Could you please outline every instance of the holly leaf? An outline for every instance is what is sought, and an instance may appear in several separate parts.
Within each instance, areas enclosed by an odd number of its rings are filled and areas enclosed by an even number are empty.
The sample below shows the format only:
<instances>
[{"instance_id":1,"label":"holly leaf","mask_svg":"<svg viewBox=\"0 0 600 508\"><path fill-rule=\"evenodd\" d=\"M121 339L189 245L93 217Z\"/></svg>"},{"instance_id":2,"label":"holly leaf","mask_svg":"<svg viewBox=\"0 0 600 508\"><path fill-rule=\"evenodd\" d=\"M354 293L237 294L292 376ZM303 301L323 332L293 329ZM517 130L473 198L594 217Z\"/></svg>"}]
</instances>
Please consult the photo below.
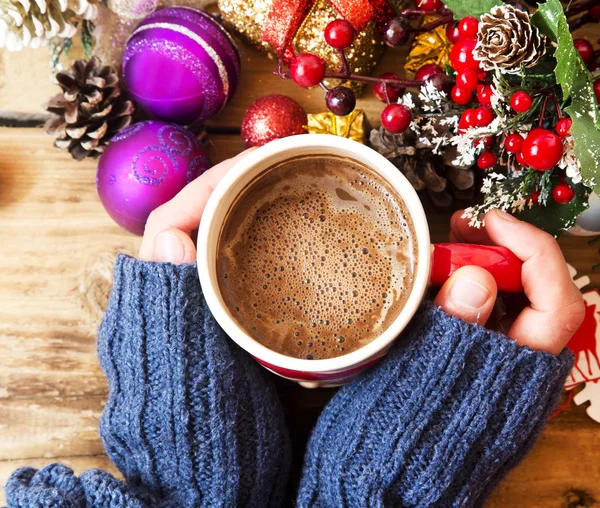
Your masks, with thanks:
<instances>
[{"instance_id":1,"label":"holly leaf","mask_svg":"<svg viewBox=\"0 0 600 508\"><path fill-rule=\"evenodd\" d=\"M532 18L532 22L557 45L554 57L556 61L555 74L556 82L560 85L563 95L562 102L569 105L564 109L573 121L571 133L575 142L574 152L581 164L582 176L585 182L591 184L596 193L600 192L600 112L593 88L593 78L574 46L573 41L560 0L549 0L540 6Z\"/></svg>"},{"instance_id":2,"label":"holly leaf","mask_svg":"<svg viewBox=\"0 0 600 508\"><path fill-rule=\"evenodd\" d=\"M573 84L571 98L571 103L565 110L573 122L570 131L575 142L574 151L581 165L581 173L584 180L592 185L596 194L600 195L600 110L593 89L593 85L584 74L580 73L576 78Z\"/></svg>"},{"instance_id":3,"label":"holly leaf","mask_svg":"<svg viewBox=\"0 0 600 508\"><path fill-rule=\"evenodd\" d=\"M444 3L453 13L456 20L460 19L467 16L473 16L478 18L482 15L489 12L495 6L503 5L503 2L499 0L445 0Z\"/></svg>"},{"instance_id":4,"label":"holly leaf","mask_svg":"<svg viewBox=\"0 0 600 508\"><path fill-rule=\"evenodd\" d=\"M569 204L557 204L552 197L548 198L546 206L535 206L526 209L516 215L519 219L530 223L556 237L575 224L577 218L588 206L589 195L590 189L582 184L574 184L569 181L575 192L575 197ZM555 176L553 179L555 184L559 184L559 177Z\"/></svg>"},{"instance_id":5,"label":"holly leaf","mask_svg":"<svg viewBox=\"0 0 600 508\"><path fill-rule=\"evenodd\" d=\"M538 27L542 33L557 45L554 57L557 63L554 71L557 83L561 86L564 102L568 99L571 93L573 82L578 74L587 70L578 52L574 46L573 41L565 15L560 0L549 0L545 3L539 5L538 9L531 19L532 24Z\"/></svg>"}]
</instances>

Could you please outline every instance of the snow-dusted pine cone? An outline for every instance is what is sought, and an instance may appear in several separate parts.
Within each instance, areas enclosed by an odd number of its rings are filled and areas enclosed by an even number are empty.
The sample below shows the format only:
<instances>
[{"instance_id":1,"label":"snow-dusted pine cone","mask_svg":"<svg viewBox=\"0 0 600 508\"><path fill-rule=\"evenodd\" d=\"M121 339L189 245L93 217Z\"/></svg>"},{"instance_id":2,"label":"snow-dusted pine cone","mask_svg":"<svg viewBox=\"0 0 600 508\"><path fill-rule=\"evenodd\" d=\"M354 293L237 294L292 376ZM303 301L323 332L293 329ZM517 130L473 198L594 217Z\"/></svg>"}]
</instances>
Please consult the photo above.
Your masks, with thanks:
<instances>
[{"instance_id":1,"label":"snow-dusted pine cone","mask_svg":"<svg viewBox=\"0 0 600 508\"><path fill-rule=\"evenodd\" d=\"M481 67L485 70L499 70L506 73L517 73L523 68L533 67L542 57L545 53L546 47L546 37L540 34L538 28L531 24L529 14L510 5L501 5L491 9L490 13L484 14L481 18L479 26L478 41L473 53L474 57L481 62Z\"/></svg>"},{"instance_id":2,"label":"snow-dusted pine cone","mask_svg":"<svg viewBox=\"0 0 600 508\"><path fill-rule=\"evenodd\" d=\"M75 34L77 22L83 19L90 20L95 18L97 14L97 0L0 0L0 46L12 51L18 51L28 46L37 47L44 44L47 40L55 37L70 38Z\"/></svg>"},{"instance_id":3,"label":"snow-dusted pine cone","mask_svg":"<svg viewBox=\"0 0 600 508\"><path fill-rule=\"evenodd\" d=\"M56 75L56 79L63 91L51 99L45 107L48 111L57 115L46 122L45 128L48 133L56 136L55 147L69 151L74 159L80 160L86 157L95 157L101 154L104 147L118 131L130 125L134 108L132 101L126 99L122 93L119 84L119 77L115 69L109 66L102 66L96 57L92 57L88 62L77 60L71 68Z\"/></svg>"}]
</instances>

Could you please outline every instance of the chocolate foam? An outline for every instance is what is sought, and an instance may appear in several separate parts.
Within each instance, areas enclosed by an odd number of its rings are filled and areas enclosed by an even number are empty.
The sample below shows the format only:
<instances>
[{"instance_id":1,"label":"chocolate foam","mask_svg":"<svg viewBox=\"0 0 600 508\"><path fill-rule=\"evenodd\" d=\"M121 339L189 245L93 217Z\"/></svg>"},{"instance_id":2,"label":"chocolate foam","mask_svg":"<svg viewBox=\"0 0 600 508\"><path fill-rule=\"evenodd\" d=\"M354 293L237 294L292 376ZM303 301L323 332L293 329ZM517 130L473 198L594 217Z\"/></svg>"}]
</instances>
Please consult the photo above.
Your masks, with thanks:
<instances>
[{"instance_id":1,"label":"chocolate foam","mask_svg":"<svg viewBox=\"0 0 600 508\"><path fill-rule=\"evenodd\" d=\"M220 236L217 261L217 272L221 294L232 315L253 338L274 351L296 358L321 359L340 356L359 349L381 335L400 313L410 293L416 268L417 250L415 233L404 203L391 187L372 171L355 162L332 156L311 156L288 160L266 170L249 185L230 209Z\"/></svg>"}]
</instances>

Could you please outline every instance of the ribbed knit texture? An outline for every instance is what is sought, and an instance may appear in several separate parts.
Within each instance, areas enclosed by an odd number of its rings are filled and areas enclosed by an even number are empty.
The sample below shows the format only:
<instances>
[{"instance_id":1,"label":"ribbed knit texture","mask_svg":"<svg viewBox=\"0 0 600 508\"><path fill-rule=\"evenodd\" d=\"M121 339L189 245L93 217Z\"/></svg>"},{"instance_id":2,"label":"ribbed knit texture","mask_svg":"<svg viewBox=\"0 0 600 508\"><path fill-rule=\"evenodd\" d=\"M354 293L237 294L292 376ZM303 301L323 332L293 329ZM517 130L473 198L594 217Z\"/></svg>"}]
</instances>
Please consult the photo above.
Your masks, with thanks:
<instances>
[{"instance_id":1,"label":"ribbed knit texture","mask_svg":"<svg viewBox=\"0 0 600 508\"><path fill-rule=\"evenodd\" d=\"M573 355L565 350L559 357L520 346L502 335L452 317L430 304L426 304L388 356L378 366L338 392L323 412L313 432L306 455L304 473L298 498L298 506L315 508L372 507L421 507L480 506L493 488L528 453L556 403L573 362Z\"/></svg>"},{"instance_id":2,"label":"ribbed knit texture","mask_svg":"<svg viewBox=\"0 0 600 508\"><path fill-rule=\"evenodd\" d=\"M212 318L201 295L195 267L140 262L121 256L116 263L113 293L98 338L99 357L109 382L109 397L99 427L108 454L126 478L127 484L100 470L87 471L77 478L69 468L54 463L40 471L26 467L15 472L5 486L9 508L110 508L281 507L289 468L289 444L280 406L263 370L225 336ZM298 499L299 508L479 506L510 468L514 467L531 447L555 405L574 358L566 351L558 357L521 347L501 335L453 318L431 304L425 304L387 357L353 383L340 390L325 409L310 439Z\"/></svg>"},{"instance_id":3,"label":"ribbed knit texture","mask_svg":"<svg viewBox=\"0 0 600 508\"><path fill-rule=\"evenodd\" d=\"M147 263L120 256L117 261L112 295L99 333L98 348L101 365L108 379L109 397L101 419L100 431L107 453L128 481L126 485L100 470L89 471L76 478L70 469L54 464L38 472L29 467L13 473L5 489L10 508L65 507L73 508L240 507L276 507L282 505L290 462L290 448L279 402L266 372L224 335L208 311L202 295L195 266Z\"/></svg>"}]
</instances>

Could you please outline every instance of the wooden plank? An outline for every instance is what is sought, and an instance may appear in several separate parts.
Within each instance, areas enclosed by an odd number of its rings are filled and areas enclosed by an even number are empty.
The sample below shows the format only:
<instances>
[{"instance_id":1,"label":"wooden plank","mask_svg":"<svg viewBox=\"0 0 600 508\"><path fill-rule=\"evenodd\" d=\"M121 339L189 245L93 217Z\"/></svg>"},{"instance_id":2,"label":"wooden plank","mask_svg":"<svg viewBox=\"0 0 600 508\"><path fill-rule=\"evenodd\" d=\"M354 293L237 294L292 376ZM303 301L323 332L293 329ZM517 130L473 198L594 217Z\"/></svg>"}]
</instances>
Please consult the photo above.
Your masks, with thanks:
<instances>
[{"instance_id":1,"label":"wooden plank","mask_svg":"<svg viewBox=\"0 0 600 508\"><path fill-rule=\"evenodd\" d=\"M111 286L113 261L117 251L136 255L140 239L122 230L109 218L98 199L95 188L95 161L74 162L67 153L54 149L51 139L38 129L5 129L0 129L0 228L4 245L0 252L0 263L3 273L0 284L0 397L93 395L106 393L105 382L95 356L95 335ZM242 148L241 139L214 136L208 144L212 159L218 161L238 153Z\"/></svg>"},{"instance_id":2,"label":"wooden plank","mask_svg":"<svg viewBox=\"0 0 600 508\"><path fill-rule=\"evenodd\" d=\"M55 461L72 469L78 475L90 469L100 468L120 479L122 478L119 472L106 455L96 455L76 457L61 457ZM25 459L0 461L0 506L4 506L6 502L4 491L4 486L11 473L16 470L23 467L31 467L40 469L48 465L51 461L45 457L38 459Z\"/></svg>"},{"instance_id":3,"label":"wooden plank","mask_svg":"<svg viewBox=\"0 0 600 508\"><path fill-rule=\"evenodd\" d=\"M4 399L0 401L0 421L3 425L0 460L38 458L49 458L65 456L99 455L104 453L98 433L98 423L105 401L105 396L88 396L81 397L49 397L18 399Z\"/></svg>"},{"instance_id":4,"label":"wooden plank","mask_svg":"<svg viewBox=\"0 0 600 508\"><path fill-rule=\"evenodd\" d=\"M598 424L585 415L583 408L574 407L555 418L549 423L532 451L520 465L514 469L492 494L486 506L490 508L551 508L574 507L600 507L600 462L597 457L600 446L600 428Z\"/></svg>"},{"instance_id":5,"label":"wooden plank","mask_svg":"<svg viewBox=\"0 0 600 508\"><path fill-rule=\"evenodd\" d=\"M105 213L94 189L94 161L74 162L69 155L53 148L50 139L39 129L5 129L0 130L0 174L3 205L0 209L0 221L4 245L0 252L0 265L4 268L0 283L0 355L3 367L0 371L0 395L6 397L23 396L105 394L105 383L95 356L95 333L111 284L110 264L116 252L134 253L139 240L118 228Z\"/></svg>"}]
</instances>

